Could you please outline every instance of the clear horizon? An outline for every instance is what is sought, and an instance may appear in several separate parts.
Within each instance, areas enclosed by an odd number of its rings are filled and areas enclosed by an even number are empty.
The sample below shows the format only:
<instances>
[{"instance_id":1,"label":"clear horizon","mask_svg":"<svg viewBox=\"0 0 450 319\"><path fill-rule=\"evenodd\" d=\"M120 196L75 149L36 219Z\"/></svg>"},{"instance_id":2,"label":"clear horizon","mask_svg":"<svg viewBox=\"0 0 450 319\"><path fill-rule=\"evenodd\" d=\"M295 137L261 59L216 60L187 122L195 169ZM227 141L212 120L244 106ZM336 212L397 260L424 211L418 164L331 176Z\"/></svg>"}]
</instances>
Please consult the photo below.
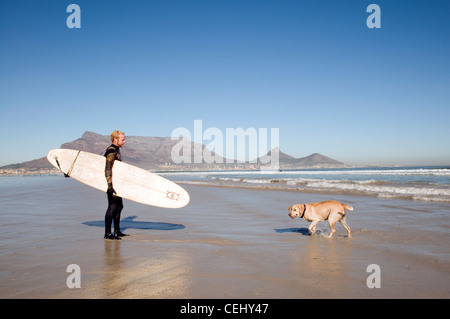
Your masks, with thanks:
<instances>
[{"instance_id":1,"label":"clear horizon","mask_svg":"<svg viewBox=\"0 0 450 319\"><path fill-rule=\"evenodd\" d=\"M0 2L0 70L0 112L2 127L7 136L2 146L0 166L24 162L45 156L49 150L81 137L86 130L106 135L119 128L130 136L170 136L174 129L183 127L193 131L194 120L202 120L205 128L214 127L225 132L226 128L279 128L279 149L296 158L318 153L350 165L413 166L450 166L450 59L450 24L448 20L450 1L301 1L247 0L215 1L200 0L134 1L41 1L21 0ZM366 7L373 3L380 6L381 28L368 28ZM69 28L67 8L73 2L81 9L81 28Z\"/></svg>"}]
</instances>

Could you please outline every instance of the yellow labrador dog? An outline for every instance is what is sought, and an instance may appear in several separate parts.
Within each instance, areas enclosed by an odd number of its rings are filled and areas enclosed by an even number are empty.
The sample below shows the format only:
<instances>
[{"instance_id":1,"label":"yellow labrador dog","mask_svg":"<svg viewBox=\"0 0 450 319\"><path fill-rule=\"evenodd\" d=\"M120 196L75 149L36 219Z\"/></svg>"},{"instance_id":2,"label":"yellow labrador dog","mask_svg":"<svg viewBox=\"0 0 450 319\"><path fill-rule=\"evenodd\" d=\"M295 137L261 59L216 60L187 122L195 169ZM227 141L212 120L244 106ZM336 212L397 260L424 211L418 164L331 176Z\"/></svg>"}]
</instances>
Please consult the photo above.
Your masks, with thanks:
<instances>
[{"instance_id":1,"label":"yellow labrador dog","mask_svg":"<svg viewBox=\"0 0 450 319\"><path fill-rule=\"evenodd\" d=\"M327 237L331 238L335 232L334 224L338 221L345 227L348 232L348 237L351 237L351 230L345 221L346 209L353 212L353 207L334 200L327 201L315 203L293 205L288 208L289 212L289 216L293 219L297 217L302 218L311 223L308 228L311 234L315 234L317 223L328 220L331 230L331 234Z\"/></svg>"}]
</instances>

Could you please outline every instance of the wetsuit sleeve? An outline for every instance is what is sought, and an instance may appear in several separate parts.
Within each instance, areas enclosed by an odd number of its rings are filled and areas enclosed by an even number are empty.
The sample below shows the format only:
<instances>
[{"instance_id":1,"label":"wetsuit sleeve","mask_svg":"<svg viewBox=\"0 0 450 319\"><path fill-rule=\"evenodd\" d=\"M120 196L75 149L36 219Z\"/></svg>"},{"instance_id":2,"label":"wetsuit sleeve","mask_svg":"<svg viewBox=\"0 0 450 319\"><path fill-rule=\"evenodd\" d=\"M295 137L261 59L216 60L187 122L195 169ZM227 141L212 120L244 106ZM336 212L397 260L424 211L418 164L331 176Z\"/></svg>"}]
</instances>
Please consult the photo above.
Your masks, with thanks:
<instances>
[{"instance_id":1,"label":"wetsuit sleeve","mask_svg":"<svg viewBox=\"0 0 450 319\"><path fill-rule=\"evenodd\" d=\"M107 154L106 158L105 173L105 177L108 184L112 184L112 169L114 164L115 158L116 157L114 152Z\"/></svg>"}]
</instances>

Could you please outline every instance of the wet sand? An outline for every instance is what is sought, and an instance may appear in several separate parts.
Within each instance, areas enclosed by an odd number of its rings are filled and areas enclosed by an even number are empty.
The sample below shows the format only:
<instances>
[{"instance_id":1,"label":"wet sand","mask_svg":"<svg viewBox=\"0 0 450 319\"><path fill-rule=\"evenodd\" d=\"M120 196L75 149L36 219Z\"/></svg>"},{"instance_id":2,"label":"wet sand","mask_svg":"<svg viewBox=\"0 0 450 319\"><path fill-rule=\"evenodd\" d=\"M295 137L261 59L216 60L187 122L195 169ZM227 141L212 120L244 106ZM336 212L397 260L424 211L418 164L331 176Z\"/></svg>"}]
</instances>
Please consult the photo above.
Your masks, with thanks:
<instances>
[{"instance_id":1,"label":"wet sand","mask_svg":"<svg viewBox=\"0 0 450 319\"><path fill-rule=\"evenodd\" d=\"M191 203L183 209L163 209L124 201L121 230L131 235L120 241L103 240L106 195L73 180L57 176L4 177L0 179L0 283L0 298L288 298L450 298L450 225L448 204L384 199L372 197L299 193L288 191L276 191L185 185L191 196ZM339 224L334 238L328 240L329 227L327 222L318 223L318 234L309 237L307 221L288 218L287 207L295 203L319 201L333 199L352 205L356 209L348 214L347 221L352 230L353 238L347 238L347 231ZM81 270L81 288L69 289L66 284L69 264L78 264ZM381 288L368 288L366 281L371 274L366 268L372 264L380 265Z\"/></svg>"}]
</instances>

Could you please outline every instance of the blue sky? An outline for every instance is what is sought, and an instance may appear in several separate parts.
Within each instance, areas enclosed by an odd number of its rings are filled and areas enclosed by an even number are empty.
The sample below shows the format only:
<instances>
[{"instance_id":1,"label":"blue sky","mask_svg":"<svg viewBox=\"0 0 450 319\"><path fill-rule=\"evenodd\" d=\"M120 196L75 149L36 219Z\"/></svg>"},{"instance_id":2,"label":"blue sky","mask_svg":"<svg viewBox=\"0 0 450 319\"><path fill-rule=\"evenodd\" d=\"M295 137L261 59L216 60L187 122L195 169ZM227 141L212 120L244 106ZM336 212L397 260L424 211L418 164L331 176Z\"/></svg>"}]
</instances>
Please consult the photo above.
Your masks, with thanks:
<instances>
[{"instance_id":1,"label":"blue sky","mask_svg":"<svg viewBox=\"0 0 450 319\"><path fill-rule=\"evenodd\" d=\"M103 134L119 129L130 135L169 136L175 128L183 127L194 132L194 120L202 120L203 128L216 127L225 132L225 128L279 128L281 150L295 157L302 157L317 152L349 164L414 165L450 165L450 2L445 0L421 1L344 1L206 0L162 1L1 0L0 5L0 118L2 130L6 136L2 141L0 165L21 162L45 156L48 150L78 138L87 130ZM73 2L81 7L81 29L68 29L66 7ZM381 7L381 29L368 29L366 7L373 2Z\"/></svg>"}]
</instances>

